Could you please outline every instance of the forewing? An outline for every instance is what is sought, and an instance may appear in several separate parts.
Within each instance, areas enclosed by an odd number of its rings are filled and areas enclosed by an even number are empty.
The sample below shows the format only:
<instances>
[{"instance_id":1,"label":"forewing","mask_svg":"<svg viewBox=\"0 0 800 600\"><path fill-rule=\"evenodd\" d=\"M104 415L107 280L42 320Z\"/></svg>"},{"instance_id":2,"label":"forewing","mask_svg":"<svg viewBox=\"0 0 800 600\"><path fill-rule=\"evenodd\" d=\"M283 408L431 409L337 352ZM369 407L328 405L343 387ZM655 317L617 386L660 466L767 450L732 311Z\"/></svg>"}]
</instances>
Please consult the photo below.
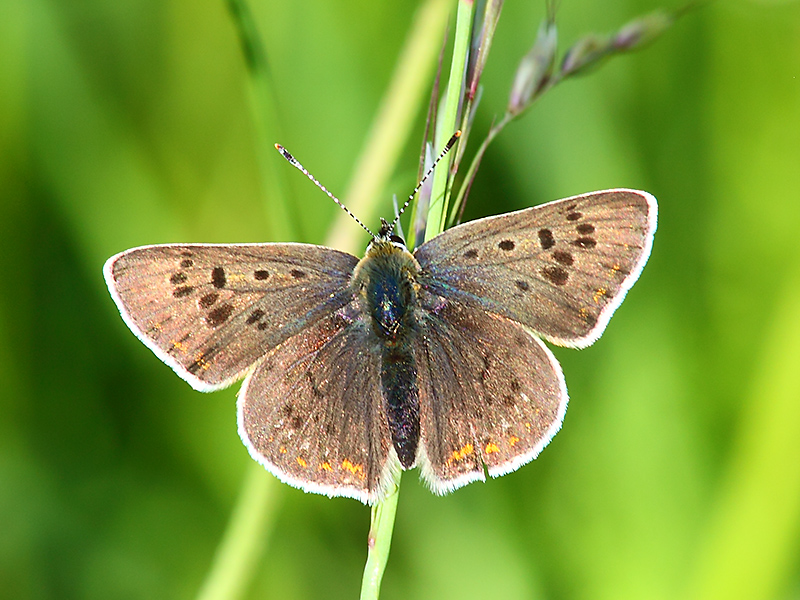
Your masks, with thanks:
<instances>
[{"instance_id":1,"label":"forewing","mask_svg":"<svg viewBox=\"0 0 800 600\"><path fill-rule=\"evenodd\" d=\"M281 480L302 489L331 496L347 496L372 504L382 498L399 470L399 463L392 444L380 391L380 354L370 341L367 323L359 317L355 306L349 306L319 321L271 351L242 386L238 402L239 432L254 459Z\"/></svg>"},{"instance_id":2,"label":"forewing","mask_svg":"<svg viewBox=\"0 0 800 600\"><path fill-rule=\"evenodd\" d=\"M589 346L602 334L611 316L639 275L649 255L656 226L657 206L654 196L642 191L616 189L567 198L520 211L473 221L448 230L419 247L414 254L422 268L420 283L429 291L516 320L556 344L577 347Z\"/></svg>"},{"instance_id":3,"label":"forewing","mask_svg":"<svg viewBox=\"0 0 800 600\"><path fill-rule=\"evenodd\" d=\"M415 352L419 381L421 424L421 445L418 458L423 477L435 493L445 493L475 480L484 480L484 465L491 476L496 477L514 470L534 458L560 428L568 400L564 379L559 365L545 345L522 326L506 318L463 304L423 294L423 309L419 317L421 335L416 337Z\"/></svg>"},{"instance_id":4,"label":"forewing","mask_svg":"<svg viewBox=\"0 0 800 600\"><path fill-rule=\"evenodd\" d=\"M160 245L137 248L118 254L107 261L104 272L107 284L124 320L136 335L159 357L195 388L206 391L223 387L240 378L245 370L271 349L352 300L348 287L350 276L357 262L356 257L328 248L302 244L254 244L250 245Z\"/></svg>"}]
</instances>

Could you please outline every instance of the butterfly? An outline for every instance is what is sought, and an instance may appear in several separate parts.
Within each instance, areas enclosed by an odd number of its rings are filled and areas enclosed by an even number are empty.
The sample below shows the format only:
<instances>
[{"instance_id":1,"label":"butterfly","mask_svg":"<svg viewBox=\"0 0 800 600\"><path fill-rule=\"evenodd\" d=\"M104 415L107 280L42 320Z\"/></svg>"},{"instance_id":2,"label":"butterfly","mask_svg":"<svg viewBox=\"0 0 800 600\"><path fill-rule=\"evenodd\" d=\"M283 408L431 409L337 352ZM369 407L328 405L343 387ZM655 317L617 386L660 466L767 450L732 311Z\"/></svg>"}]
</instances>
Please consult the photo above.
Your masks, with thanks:
<instances>
[{"instance_id":1,"label":"butterfly","mask_svg":"<svg viewBox=\"0 0 800 600\"><path fill-rule=\"evenodd\" d=\"M560 428L569 399L561 367L542 339L559 346L583 348L598 340L650 255L657 218L656 198L644 191L615 189L585 194L453 227L410 251L387 224L373 237L362 259L328 247L296 243L224 245L184 244L153 245L127 250L106 261L105 280L126 324L160 359L200 392L221 389L244 377L237 401L238 431L251 456L279 479L306 491L354 498L372 505L390 491L399 471L419 467L424 482L439 495L474 481L506 474L535 458Z\"/></svg>"}]
</instances>

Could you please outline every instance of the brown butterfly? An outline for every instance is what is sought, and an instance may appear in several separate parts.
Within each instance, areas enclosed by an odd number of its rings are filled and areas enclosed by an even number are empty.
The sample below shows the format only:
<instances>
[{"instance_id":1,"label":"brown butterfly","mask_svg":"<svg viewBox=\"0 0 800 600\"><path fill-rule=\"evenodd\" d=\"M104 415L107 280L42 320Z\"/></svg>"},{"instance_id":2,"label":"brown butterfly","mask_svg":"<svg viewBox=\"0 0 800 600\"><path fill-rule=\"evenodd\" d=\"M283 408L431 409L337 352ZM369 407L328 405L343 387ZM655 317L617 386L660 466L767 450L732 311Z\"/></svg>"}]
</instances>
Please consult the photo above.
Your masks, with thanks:
<instances>
[{"instance_id":1,"label":"brown butterfly","mask_svg":"<svg viewBox=\"0 0 800 600\"><path fill-rule=\"evenodd\" d=\"M473 481L503 475L534 459L561 426L568 398L561 367L540 338L558 345L582 348L597 340L649 257L656 225L656 198L643 191L616 189L582 195L457 226L426 242L411 253L386 224L374 237L362 259L327 247L290 243L239 245L174 244L139 247L111 257L104 267L106 282L126 324L150 349L193 387L204 392L223 388L245 377L238 399L239 432L251 455L279 479L303 490L375 503L387 494L399 470L419 466L422 477L435 493L445 493Z\"/></svg>"}]
</instances>

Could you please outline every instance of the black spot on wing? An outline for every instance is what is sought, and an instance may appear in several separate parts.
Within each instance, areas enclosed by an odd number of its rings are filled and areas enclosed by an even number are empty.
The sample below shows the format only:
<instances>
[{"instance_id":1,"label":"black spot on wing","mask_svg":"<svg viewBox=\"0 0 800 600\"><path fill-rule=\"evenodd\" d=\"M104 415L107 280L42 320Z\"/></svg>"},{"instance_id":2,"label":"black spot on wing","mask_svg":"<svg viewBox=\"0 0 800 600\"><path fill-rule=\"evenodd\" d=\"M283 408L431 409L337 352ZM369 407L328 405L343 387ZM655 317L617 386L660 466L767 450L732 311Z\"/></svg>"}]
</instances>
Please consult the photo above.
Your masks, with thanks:
<instances>
[{"instance_id":1,"label":"black spot on wing","mask_svg":"<svg viewBox=\"0 0 800 600\"><path fill-rule=\"evenodd\" d=\"M195 290L194 286L187 285L178 287L173 290L173 297L180 298L185 297L193 293Z\"/></svg>"},{"instance_id":2,"label":"black spot on wing","mask_svg":"<svg viewBox=\"0 0 800 600\"><path fill-rule=\"evenodd\" d=\"M571 266L574 261L573 256L568 252L556 250L552 255L555 260L563 265L567 266Z\"/></svg>"},{"instance_id":3,"label":"black spot on wing","mask_svg":"<svg viewBox=\"0 0 800 600\"><path fill-rule=\"evenodd\" d=\"M512 240L503 240L498 243L498 246L501 250L506 251L510 251L514 249L515 247L515 242Z\"/></svg>"},{"instance_id":4,"label":"black spot on wing","mask_svg":"<svg viewBox=\"0 0 800 600\"><path fill-rule=\"evenodd\" d=\"M258 270L254 271L254 278L257 280L266 280L269 276L269 272L265 270Z\"/></svg>"},{"instance_id":5,"label":"black spot on wing","mask_svg":"<svg viewBox=\"0 0 800 600\"><path fill-rule=\"evenodd\" d=\"M547 250L551 248L555 245L555 241L551 229L543 228L538 231L538 235L542 249Z\"/></svg>"},{"instance_id":6,"label":"black spot on wing","mask_svg":"<svg viewBox=\"0 0 800 600\"><path fill-rule=\"evenodd\" d=\"M219 297L219 293L213 292L208 294L207 294L200 298L198 302L199 306L203 309L207 309L211 307L215 303Z\"/></svg>"},{"instance_id":7,"label":"black spot on wing","mask_svg":"<svg viewBox=\"0 0 800 600\"><path fill-rule=\"evenodd\" d=\"M170 278L170 283L174 285L178 285L184 283L188 280L188 276L182 272L175 272Z\"/></svg>"},{"instance_id":8,"label":"black spot on wing","mask_svg":"<svg viewBox=\"0 0 800 600\"><path fill-rule=\"evenodd\" d=\"M251 325L259 321L265 314L263 310L256 309L249 315L246 321L247 325Z\"/></svg>"},{"instance_id":9,"label":"black spot on wing","mask_svg":"<svg viewBox=\"0 0 800 600\"><path fill-rule=\"evenodd\" d=\"M579 237L570 243L574 246L585 249L590 249L595 247L597 243L594 238L583 236L585 237Z\"/></svg>"},{"instance_id":10,"label":"black spot on wing","mask_svg":"<svg viewBox=\"0 0 800 600\"><path fill-rule=\"evenodd\" d=\"M211 281L214 287L218 289L221 289L225 287L227 281L226 278L226 274L224 268L220 266L212 268L211 277Z\"/></svg>"},{"instance_id":11,"label":"black spot on wing","mask_svg":"<svg viewBox=\"0 0 800 600\"><path fill-rule=\"evenodd\" d=\"M553 284L561 287L567 283L569 276L566 270L560 267L554 266L549 266L542 269L541 272L544 277Z\"/></svg>"},{"instance_id":12,"label":"black spot on wing","mask_svg":"<svg viewBox=\"0 0 800 600\"><path fill-rule=\"evenodd\" d=\"M208 313L206 316L206 322L211 327L217 327L221 325L229 319L234 309L232 305L228 304L222 304Z\"/></svg>"},{"instance_id":13,"label":"black spot on wing","mask_svg":"<svg viewBox=\"0 0 800 600\"><path fill-rule=\"evenodd\" d=\"M584 235L589 235L595 232L595 228L593 224L587 223L582 223L576 226L576 230L579 234Z\"/></svg>"}]
</instances>

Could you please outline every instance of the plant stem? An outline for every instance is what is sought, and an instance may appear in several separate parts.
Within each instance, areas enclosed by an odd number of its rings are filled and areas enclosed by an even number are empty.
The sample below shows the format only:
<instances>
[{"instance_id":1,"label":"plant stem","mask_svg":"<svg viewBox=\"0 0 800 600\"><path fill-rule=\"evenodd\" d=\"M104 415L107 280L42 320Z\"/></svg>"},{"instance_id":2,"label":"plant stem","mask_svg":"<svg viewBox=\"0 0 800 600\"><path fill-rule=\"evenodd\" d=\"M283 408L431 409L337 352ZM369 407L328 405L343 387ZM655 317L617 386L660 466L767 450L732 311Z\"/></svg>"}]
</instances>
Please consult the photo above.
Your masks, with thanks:
<instances>
[{"instance_id":1,"label":"plant stem","mask_svg":"<svg viewBox=\"0 0 800 600\"><path fill-rule=\"evenodd\" d=\"M458 4L453 54L446 93L444 110L438 114L435 138L436 146L441 146L441 140L446 140L456 131L459 109L463 95L464 81L471 40L474 5L473 0L460 0ZM448 201L447 192L450 170L442 165L434 172L432 191L428 212L425 239L430 239L443 231L447 212ZM452 158L448 157L446 165L450 164Z\"/></svg>"},{"instance_id":2,"label":"plant stem","mask_svg":"<svg viewBox=\"0 0 800 600\"><path fill-rule=\"evenodd\" d=\"M254 463L248 466L246 477L222 540L218 547L210 569L196 600L230 600L242 597L251 580L254 569L264 550L275 513L273 509L274 491L277 481L258 464Z\"/></svg>"},{"instance_id":3,"label":"plant stem","mask_svg":"<svg viewBox=\"0 0 800 600\"><path fill-rule=\"evenodd\" d=\"M362 581L360 600L378 600L382 578L388 559L399 496L399 478L397 484L392 493L381 502L371 508L371 522L368 541L368 556Z\"/></svg>"}]
</instances>

